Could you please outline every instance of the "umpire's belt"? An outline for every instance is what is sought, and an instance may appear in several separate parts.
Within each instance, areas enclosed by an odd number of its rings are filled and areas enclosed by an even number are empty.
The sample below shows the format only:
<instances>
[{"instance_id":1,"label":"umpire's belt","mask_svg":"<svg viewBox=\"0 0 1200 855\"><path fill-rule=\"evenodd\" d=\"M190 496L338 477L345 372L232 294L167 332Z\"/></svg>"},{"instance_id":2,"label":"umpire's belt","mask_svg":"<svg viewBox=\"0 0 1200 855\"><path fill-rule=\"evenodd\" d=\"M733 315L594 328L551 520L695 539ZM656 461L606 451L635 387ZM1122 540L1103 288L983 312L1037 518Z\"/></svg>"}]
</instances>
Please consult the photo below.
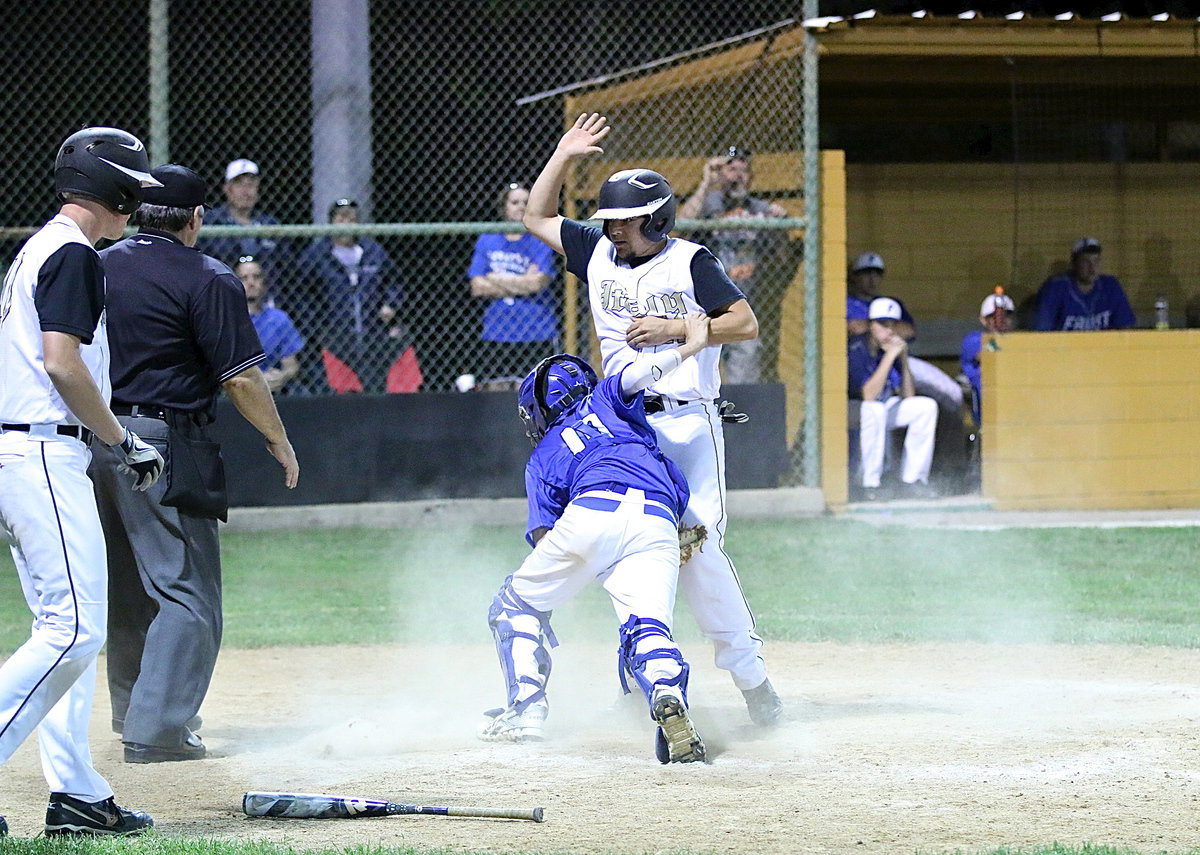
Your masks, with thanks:
<instances>
[{"instance_id":1,"label":"umpire's belt","mask_svg":"<svg viewBox=\"0 0 1200 855\"><path fill-rule=\"evenodd\" d=\"M570 503L594 510L611 512L617 510L624 504L637 503L644 514L660 517L677 526L678 522L673 509L676 501L665 494L654 491L644 491L634 488L613 487L605 489L595 489L587 491L574 498Z\"/></svg>"},{"instance_id":2,"label":"umpire's belt","mask_svg":"<svg viewBox=\"0 0 1200 855\"><path fill-rule=\"evenodd\" d=\"M647 414L655 414L667 411L676 410L694 403L701 399L684 401L663 396L654 396L646 396L644 399L644 409Z\"/></svg>"},{"instance_id":3,"label":"umpire's belt","mask_svg":"<svg viewBox=\"0 0 1200 855\"><path fill-rule=\"evenodd\" d=\"M0 425L0 431L16 431L28 433L32 435L44 435L52 431L55 435L77 438L85 444L90 444L93 437L92 431L79 425L45 424L37 425L25 424L5 423Z\"/></svg>"},{"instance_id":4,"label":"umpire's belt","mask_svg":"<svg viewBox=\"0 0 1200 855\"><path fill-rule=\"evenodd\" d=\"M191 422L202 426L213 420L207 413L178 410L157 405L141 404L125 404L113 403L110 408L115 415L156 419L172 423L174 419Z\"/></svg>"}]
</instances>

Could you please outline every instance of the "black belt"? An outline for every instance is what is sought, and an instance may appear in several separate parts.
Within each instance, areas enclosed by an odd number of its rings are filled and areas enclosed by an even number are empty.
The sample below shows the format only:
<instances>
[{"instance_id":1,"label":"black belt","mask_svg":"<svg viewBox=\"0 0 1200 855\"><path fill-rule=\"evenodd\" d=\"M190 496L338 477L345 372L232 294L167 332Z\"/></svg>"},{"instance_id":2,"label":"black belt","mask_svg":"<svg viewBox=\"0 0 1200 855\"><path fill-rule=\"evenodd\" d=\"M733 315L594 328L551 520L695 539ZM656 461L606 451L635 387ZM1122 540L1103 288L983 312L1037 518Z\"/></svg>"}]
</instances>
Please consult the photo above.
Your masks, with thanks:
<instances>
[{"instance_id":1,"label":"black belt","mask_svg":"<svg viewBox=\"0 0 1200 855\"><path fill-rule=\"evenodd\" d=\"M672 399L665 399L660 396L646 396L644 399L644 409L647 414L654 414L664 412L666 408L665 400L670 400L674 401L676 408L684 406L692 402Z\"/></svg>"},{"instance_id":2,"label":"black belt","mask_svg":"<svg viewBox=\"0 0 1200 855\"><path fill-rule=\"evenodd\" d=\"M79 439L85 444L90 444L94 435L92 431L84 427L76 425L57 425L55 429L56 434ZM11 431L30 432L33 427L29 424L14 424L6 423L0 425L0 430Z\"/></svg>"},{"instance_id":3,"label":"black belt","mask_svg":"<svg viewBox=\"0 0 1200 855\"><path fill-rule=\"evenodd\" d=\"M166 408L160 406L135 404L136 405L122 404L112 404L111 409L114 414L118 416L126 416L151 418L166 421L168 418L168 413Z\"/></svg>"}]
</instances>

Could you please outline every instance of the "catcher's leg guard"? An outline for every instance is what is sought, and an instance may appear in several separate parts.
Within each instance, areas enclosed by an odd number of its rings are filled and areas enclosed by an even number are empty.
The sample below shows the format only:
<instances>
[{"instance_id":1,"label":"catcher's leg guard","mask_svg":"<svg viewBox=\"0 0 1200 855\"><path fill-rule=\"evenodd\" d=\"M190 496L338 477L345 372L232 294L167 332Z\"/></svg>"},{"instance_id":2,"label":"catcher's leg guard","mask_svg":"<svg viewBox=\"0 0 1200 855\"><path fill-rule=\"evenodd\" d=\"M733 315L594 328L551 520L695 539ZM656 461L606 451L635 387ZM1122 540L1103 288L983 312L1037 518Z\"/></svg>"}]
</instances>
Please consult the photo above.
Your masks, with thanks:
<instances>
[{"instance_id":1,"label":"catcher's leg guard","mask_svg":"<svg viewBox=\"0 0 1200 855\"><path fill-rule=\"evenodd\" d=\"M658 620L631 615L627 621L620 627L619 672L622 688L626 694L631 692L625 675L631 675L650 703L656 685L678 687L685 701L689 671L689 667L672 638L669 628ZM673 664L660 663L655 660L670 660Z\"/></svg>"},{"instance_id":2,"label":"catcher's leg guard","mask_svg":"<svg viewBox=\"0 0 1200 855\"><path fill-rule=\"evenodd\" d=\"M532 703L546 704L545 690L552 664L547 643L551 648L558 645L549 623L550 613L535 610L512 590L510 575L493 601L489 610L489 625L494 636L498 655L506 684L508 708L522 714Z\"/></svg>"}]
</instances>

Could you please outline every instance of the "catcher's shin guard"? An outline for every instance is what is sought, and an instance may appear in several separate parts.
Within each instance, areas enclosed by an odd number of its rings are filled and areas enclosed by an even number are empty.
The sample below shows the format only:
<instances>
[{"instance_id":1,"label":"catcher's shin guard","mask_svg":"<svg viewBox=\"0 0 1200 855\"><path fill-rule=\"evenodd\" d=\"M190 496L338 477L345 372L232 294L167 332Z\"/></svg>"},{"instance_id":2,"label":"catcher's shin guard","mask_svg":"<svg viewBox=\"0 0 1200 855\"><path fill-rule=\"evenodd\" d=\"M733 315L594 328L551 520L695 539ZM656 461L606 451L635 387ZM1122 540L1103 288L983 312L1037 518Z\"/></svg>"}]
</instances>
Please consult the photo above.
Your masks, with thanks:
<instances>
[{"instance_id":1,"label":"catcher's shin guard","mask_svg":"<svg viewBox=\"0 0 1200 855\"><path fill-rule=\"evenodd\" d=\"M508 707L520 713L535 702L545 702L546 688L552 665L550 653L546 645L554 648L558 643L549 623L550 613L538 611L529 605L512 590L510 575L494 599L489 610L489 625L495 639L496 648L506 684Z\"/></svg>"},{"instance_id":2,"label":"catcher's shin guard","mask_svg":"<svg viewBox=\"0 0 1200 855\"><path fill-rule=\"evenodd\" d=\"M669 628L661 621L632 615L620 628L619 663L619 674L623 691L627 694L631 691L627 681L627 675L631 675L650 703L655 686L675 686L679 688L686 702L689 667L673 640ZM673 661L678 667L655 668L656 678L646 675L648 663L660 659ZM669 646L652 646L656 638L663 638ZM660 676L662 671L675 671L672 676Z\"/></svg>"}]
</instances>

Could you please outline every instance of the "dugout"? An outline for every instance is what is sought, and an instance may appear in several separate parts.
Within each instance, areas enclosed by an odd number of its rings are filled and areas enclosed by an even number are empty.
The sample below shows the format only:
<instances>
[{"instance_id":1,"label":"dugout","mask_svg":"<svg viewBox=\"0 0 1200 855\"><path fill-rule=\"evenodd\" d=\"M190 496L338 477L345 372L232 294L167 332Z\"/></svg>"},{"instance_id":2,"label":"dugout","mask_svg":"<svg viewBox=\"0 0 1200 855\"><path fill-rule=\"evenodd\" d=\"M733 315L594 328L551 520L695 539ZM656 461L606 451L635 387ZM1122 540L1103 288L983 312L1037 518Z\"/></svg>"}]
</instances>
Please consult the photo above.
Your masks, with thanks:
<instances>
[{"instance_id":1,"label":"dugout","mask_svg":"<svg viewBox=\"0 0 1200 855\"><path fill-rule=\"evenodd\" d=\"M1172 326L1183 326L1200 314L1200 247L1193 237L1200 215L1195 189L1200 174L1200 23L1164 16L1139 20L1115 14L1104 19L912 15L866 13L850 18L786 21L727 44L560 89L565 122L596 109L618 121L622 133L605 158L585 160L570 178L567 203L572 213L586 214L600 180L615 169L644 164L663 172L683 196L694 188L704 159L731 142L755 151L755 194L777 199L796 217L803 213L800 137L801 64L806 31L817 38L821 145L836 150L822 155L822 327L840 330L847 257L868 249L882 253L888 266L884 292L901 296L918 319L919 336L913 350L956 374L958 342L975 325L979 302L999 284L1026 307L1045 277L1065 266L1070 244L1081 235L1094 235L1105 245L1104 268L1122 279L1142 326L1148 325L1157 296L1169 301ZM822 487L831 506L847 500L845 356L842 337L829 334L819 344L822 379ZM802 271L797 264L780 275L781 294L766 301L777 335L772 363L787 390L788 434L796 437L803 414ZM788 91L797 109L786 117L770 106Z\"/></svg>"}]
</instances>

